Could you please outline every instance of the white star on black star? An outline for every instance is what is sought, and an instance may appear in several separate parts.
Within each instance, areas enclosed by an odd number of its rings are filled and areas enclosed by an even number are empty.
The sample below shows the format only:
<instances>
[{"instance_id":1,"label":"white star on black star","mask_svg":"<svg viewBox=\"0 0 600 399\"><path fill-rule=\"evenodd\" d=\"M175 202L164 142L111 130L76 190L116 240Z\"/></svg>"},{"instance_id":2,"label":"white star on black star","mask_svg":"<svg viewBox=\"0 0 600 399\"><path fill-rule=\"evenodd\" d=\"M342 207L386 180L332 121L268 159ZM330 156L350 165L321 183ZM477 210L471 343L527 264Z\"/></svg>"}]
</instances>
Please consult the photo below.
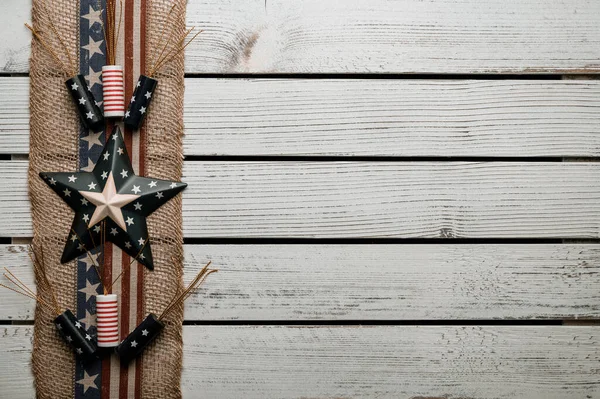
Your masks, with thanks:
<instances>
[{"instance_id":1,"label":"white star on black star","mask_svg":"<svg viewBox=\"0 0 600 399\"><path fill-rule=\"evenodd\" d=\"M62 173L39 173L43 180L75 211L76 219L72 224L73 234L69 234L61 261L66 262L75 258L87 250L93 251L99 245L98 234L102 234L103 223L106 238L120 247L130 256L137 257L138 261L151 269L153 268L152 256L145 218L185 188L186 184L137 176L134 171L119 129L115 128L111 138L100 153L100 161L95 163L93 158L89 160L92 172ZM160 187L160 191L153 191Z\"/></svg>"}]
</instances>

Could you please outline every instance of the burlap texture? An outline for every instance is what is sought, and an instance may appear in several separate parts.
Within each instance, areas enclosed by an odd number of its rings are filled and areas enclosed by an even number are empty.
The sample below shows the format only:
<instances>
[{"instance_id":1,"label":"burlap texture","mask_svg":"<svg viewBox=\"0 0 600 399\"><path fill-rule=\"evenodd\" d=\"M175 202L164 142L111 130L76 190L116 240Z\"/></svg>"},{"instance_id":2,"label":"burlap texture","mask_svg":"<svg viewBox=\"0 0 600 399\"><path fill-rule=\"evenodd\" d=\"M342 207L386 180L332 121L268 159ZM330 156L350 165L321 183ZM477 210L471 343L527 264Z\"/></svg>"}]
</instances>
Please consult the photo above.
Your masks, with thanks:
<instances>
[{"instance_id":1,"label":"burlap texture","mask_svg":"<svg viewBox=\"0 0 600 399\"><path fill-rule=\"evenodd\" d=\"M41 255L39 251L43 245L45 263L50 281L56 293L61 307L75 309L77 284L75 262L60 263L65 238L69 231L73 216L72 210L50 190L37 174L41 171L74 171L78 169L78 147L79 125L77 113L65 88L65 81L68 77L63 73L60 67L37 41L33 39L30 66L30 124L29 191L37 256ZM35 384L38 398L68 398L74 395L74 355L59 336L53 323L56 314L36 306L32 365ZM53 0L50 5L51 10L61 10L52 13L52 17L72 55L78 54L78 2L74 0ZM60 48L60 44L49 31L49 15L42 10L43 3L37 0L33 2L32 15L33 26L42 33L53 48ZM49 293L41 292L47 299Z\"/></svg>"},{"instance_id":2,"label":"burlap texture","mask_svg":"<svg viewBox=\"0 0 600 399\"><path fill-rule=\"evenodd\" d=\"M159 82L146 121L146 175L164 179L178 180L181 178L183 163L183 143L184 57L183 52L154 76ZM144 304L146 312L160 314L177 291L182 288L183 256L182 211L181 194L160 208L148 218L148 222L155 267L153 272L145 271L144 282ZM182 337L183 307L179 307L166 318L166 326L156 342L144 352L142 372L142 398L181 398L180 382L183 350ZM146 54L157 54L161 31L159 27L165 26L165 19L174 2L167 0L150 0L147 5ZM171 17L177 37L185 31L185 12ZM177 0L185 10L185 0Z\"/></svg>"},{"instance_id":3,"label":"burlap texture","mask_svg":"<svg viewBox=\"0 0 600 399\"><path fill-rule=\"evenodd\" d=\"M61 307L75 310L77 289L75 262L60 264L60 258L74 213L38 176L39 171L78 171L78 149L79 125L77 113L64 84L68 77L39 43L33 39L30 66L30 143L29 188L35 242L38 250L43 245L46 266ZM183 52L154 76L160 81L146 121L146 143L145 164L147 176L176 180L181 178L183 159L182 148L184 75ZM181 195L159 208L148 220L155 270L144 275L144 311L160 314L175 293L182 285L183 249ZM32 364L38 398L73 398L74 388L74 354L60 338L52 322L56 315L38 306L36 307ZM166 318L166 328L154 344L144 352L141 374L142 398L181 398L180 381L182 363L182 332L183 310L180 306ZM72 55L78 55L79 5L76 0L53 0L47 2L53 19ZM157 51L162 26L173 2L168 0L149 0L147 4L147 55ZM43 0L34 0L32 12L33 26L45 34L52 48L59 48L60 44L50 33L48 15L42 11ZM170 17L178 34L185 30L185 14ZM50 294L42 291L43 297Z\"/></svg>"}]
</instances>

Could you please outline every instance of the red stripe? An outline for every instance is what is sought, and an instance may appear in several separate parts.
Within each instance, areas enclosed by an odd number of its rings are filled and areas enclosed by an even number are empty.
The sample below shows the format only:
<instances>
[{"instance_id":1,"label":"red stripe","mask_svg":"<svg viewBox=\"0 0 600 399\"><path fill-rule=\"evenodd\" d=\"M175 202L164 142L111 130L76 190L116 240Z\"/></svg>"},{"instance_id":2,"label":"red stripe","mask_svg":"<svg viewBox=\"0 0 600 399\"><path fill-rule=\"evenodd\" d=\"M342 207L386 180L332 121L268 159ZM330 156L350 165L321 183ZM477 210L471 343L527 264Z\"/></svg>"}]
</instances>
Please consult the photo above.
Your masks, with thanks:
<instances>
[{"instance_id":1,"label":"red stripe","mask_svg":"<svg viewBox=\"0 0 600 399\"><path fill-rule=\"evenodd\" d=\"M146 0L141 0L139 29L140 39L140 72L145 73L146 43ZM144 315L143 302L143 287L144 267L137 267L137 324L141 323ZM146 133L144 124L139 132L139 141L140 145L139 152L139 174L145 176ZM141 399L142 361L141 356L136 359L135 394L135 399Z\"/></svg>"},{"instance_id":2,"label":"red stripe","mask_svg":"<svg viewBox=\"0 0 600 399\"><path fill-rule=\"evenodd\" d=\"M132 78L134 57L133 46L133 32L134 26L133 22L134 2L132 1L125 2L124 23L125 77L125 91L129 99L132 95L132 87L133 89ZM122 298L121 321L123 340L129 331L130 299L130 270L126 270L121 280L122 288ZM128 399L128 378L129 380L128 366L122 366L120 372L119 399ZM133 154L131 146L132 140L132 132L125 128L125 135L124 139L127 150L129 154ZM122 268L130 268L128 266L130 261L128 256L123 251L122 260Z\"/></svg>"}]
</instances>

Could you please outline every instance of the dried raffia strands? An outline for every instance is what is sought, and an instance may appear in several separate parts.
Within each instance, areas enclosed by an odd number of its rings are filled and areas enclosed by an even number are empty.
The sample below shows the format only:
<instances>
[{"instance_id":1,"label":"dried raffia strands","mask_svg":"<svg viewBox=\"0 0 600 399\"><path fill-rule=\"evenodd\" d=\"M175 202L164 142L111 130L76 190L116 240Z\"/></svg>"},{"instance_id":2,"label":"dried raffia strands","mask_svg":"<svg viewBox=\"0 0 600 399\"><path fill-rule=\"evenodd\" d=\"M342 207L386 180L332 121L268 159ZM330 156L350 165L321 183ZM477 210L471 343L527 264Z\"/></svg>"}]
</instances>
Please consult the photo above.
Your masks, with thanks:
<instances>
[{"instance_id":1,"label":"dried raffia strands","mask_svg":"<svg viewBox=\"0 0 600 399\"><path fill-rule=\"evenodd\" d=\"M35 257L41 257L40 249L43 245L46 269L52 280L58 303L64 308L74 309L76 304L76 263L60 264L61 249L72 222L72 211L60 201L51 201L53 194L37 176L41 170L76 170L78 165L78 147L79 125L77 113L64 111L72 108L71 99L65 89L65 72L43 45L34 36L31 43L30 84L30 111L29 192L33 219L35 250ZM73 376L75 364L73 353L65 348L64 344L57 334L53 321L56 317L55 312L38 305L36 309L33 343L32 366L38 398L71 398L74 388ZM32 27L42 34L48 46L54 49L62 48L60 41L48 28L53 22L69 54L78 55L78 2L74 0L34 0L32 8ZM47 298L48 293L41 285L38 292L43 298ZM37 282L42 278L36 269ZM65 65L69 62L63 58Z\"/></svg>"}]
</instances>

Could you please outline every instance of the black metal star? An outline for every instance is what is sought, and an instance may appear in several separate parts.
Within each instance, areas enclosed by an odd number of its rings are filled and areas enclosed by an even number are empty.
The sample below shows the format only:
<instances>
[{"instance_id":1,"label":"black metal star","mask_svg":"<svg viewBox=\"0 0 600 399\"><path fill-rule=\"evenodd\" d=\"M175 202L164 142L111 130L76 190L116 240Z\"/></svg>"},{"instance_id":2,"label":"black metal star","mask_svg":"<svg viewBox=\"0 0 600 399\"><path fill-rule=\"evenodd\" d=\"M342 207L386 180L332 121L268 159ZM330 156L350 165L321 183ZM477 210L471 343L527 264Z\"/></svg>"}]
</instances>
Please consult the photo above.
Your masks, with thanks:
<instances>
[{"instance_id":1,"label":"black metal star","mask_svg":"<svg viewBox=\"0 0 600 399\"><path fill-rule=\"evenodd\" d=\"M62 263L68 262L100 245L103 232L106 240L114 243L130 256L134 257L152 271L153 263L146 222L146 217L187 187L185 183L135 176L120 129L115 127L92 172L41 172L40 176L75 212L75 218L61 258Z\"/></svg>"}]
</instances>

